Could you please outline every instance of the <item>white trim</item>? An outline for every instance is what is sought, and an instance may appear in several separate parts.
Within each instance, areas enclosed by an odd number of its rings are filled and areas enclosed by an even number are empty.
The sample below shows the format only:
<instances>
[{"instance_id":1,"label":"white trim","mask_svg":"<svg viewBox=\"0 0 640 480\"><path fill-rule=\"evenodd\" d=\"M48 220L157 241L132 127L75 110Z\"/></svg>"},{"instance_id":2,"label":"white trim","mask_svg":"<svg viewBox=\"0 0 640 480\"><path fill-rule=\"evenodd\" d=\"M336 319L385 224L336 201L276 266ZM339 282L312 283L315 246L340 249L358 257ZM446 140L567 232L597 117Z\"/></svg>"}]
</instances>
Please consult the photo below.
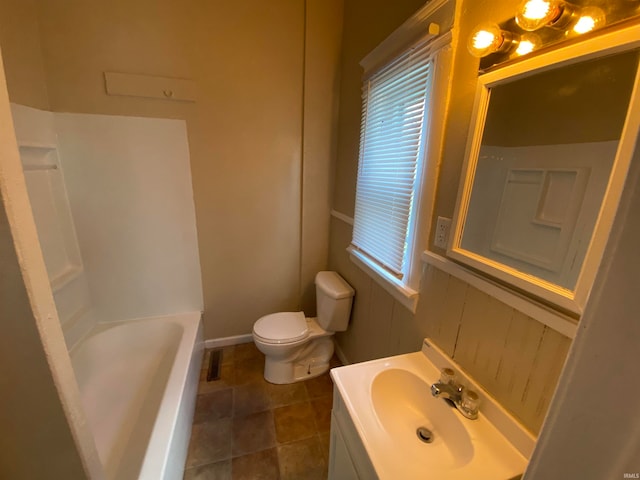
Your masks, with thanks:
<instances>
[{"instance_id":1,"label":"white trim","mask_svg":"<svg viewBox=\"0 0 640 480\"><path fill-rule=\"evenodd\" d=\"M33 141L24 141L17 139L19 148L37 149L48 150L52 151L57 149L57 145L53 143ZM14 105L19 105L17 104L11 104Z\"/></svg>"},{"instance_id":2,"label":"white trim","mask_svg":"<svg viewBox=\"0 0 640 480\"><path fill-rule=\"evenodd\" d=\"M352 226L354 225L354 221L353 217L348 216L340 212L333 209L332 209L330 213L331 216L344 222Z\"/></svg>"},{"instance_id":3,"label":"white trim","mask_svg":"<svg viewBox=\"0 0 640 480\"><path fill-rule=\"evenodd\" d=\"M393 32L373 50L362 59L360 63L364 70L366 75L373 70L386 62L396 55L401 50L406 48L408 44L421 37L427 38L437 36L440 32L440 25L427 21L438 9L447 4L449 0L432 0L415 13Z\"/></svg>"},{"instance_id":4,"label":"white trim","mask_svg":"<svg viewBox=\"0 0 640 480\"><path fill-rule=\"evenodd\" d=\"M422 255L423 261L461 280L517 310L571 339L575 337L577 330L577 321L567 316L563 315L519 294L509 291L504 287L484 278L462 266L439 255L430 251L424 251Z\"/></svg>"},{"instance_id":5,"label":"white trim","mask_svg":"<svg viewBox=\"0 0 640 480\"><path fill-rule=\"evenodd\" d=\"M419 296L419 293L405 285L396 278L392 276L361 253L352 246L348 246L347 250L350 254L350 260L354 263L367 274L396 300L415 315Z\"/></svg>"},{"instance_id":6,"label":"white trim","mask_svg":"<svg viewBox=\"0 0 640 480\"><path fill-rule=\"evenodd\" d=\"M105 85L107 94L114 96L122 96L159 99L172 101L191 102L195 102L197 95L196 81L189 79L165 77L150 75L145 75L125 73L109 72L104 72Z\"/></svg>"},{"instance_id":7,"label":"white trim","mask_svg":"<svg viewBox=\"0 0 640 480\"><path fill-rule=\"evenodd\" d=\"M204 341L204 345L206 349L210 349L228 346L236 345L253 342L252 334L245 334L241 335L220 338L212 339L208 339Z\"/></svg>"},{"instance_id":8,"label":"white trim","mask_svg":"<svg viewBox=\"0 0 640 480\"><path fill-rule=\"evenodd\" d=\"M451 92L449 79L452 68L452 49L450 45L453 34L449 31L430 43L433 72L428 93L428 103L423 128L425 133L422 146L421 170L417 175L417 179L415 191L414 220L407 233L407 247L408 263L403 281L398 280L351 246L347 249L353 262L369 275L401 304L415 315L419 296L418 290L422 275L420 255L429 241L431 226L429 219L433 216L438 175L444 142L444 126ZM427 11L429 15L447 1L438 0L427 6L433 8L420 10L417 15L422 15ZM340 213L332 210L331 214L353 226L353 218L347 217ZM369 56L360 64L364 66ZM428 17L422 16L422 21ZM379 49L375 49L371 55Z\"/></svg>"},{"instance_id":9,"label":"white trim","mask_svg":"<svg viewBox=\"0 0 640 480\"><path fill-rule=\"evenodd\" d=\"M408 236L411 262L407 270L407 286L418 290L422 276L422 266L419 260L423 249L428 245L431 234L431 220L434 214L438 178L444 143L444 126L446 122L448 105L451 93L451 89L449 79L452 68L452 49L447 43L444 48L440 47L432 56L434 70L429 99L429 112L425 117L425 143L421 165L422 169L419 176L420 182L417 186L415 194L415 218L412 232ZM441 36L438 41L444 40Z\"/></svg>"},{"instance_id":10,"label":"white trim","mask_svg":"<svg viewBox=\"0 0 640 480\"><path fill-rule=\"evenodd\" d=\"M465 157L453 222L452 237L447 252L448 256L511 284L557 306L578 314L582 313L601 260L619 201L623 184L633 153L640 124L640 68L636 72L636 79L629 103L629 108L608 185L590 243L574 291L525 273L462 248L463 226L467 213L489 100L490 88L503 82L522 78L563 65L568 65L637 48L640 44L640 25L634 25L627 28L608 33L507 66L479 77L477 87L472 122Z\"/></svg>"}]
</instances>

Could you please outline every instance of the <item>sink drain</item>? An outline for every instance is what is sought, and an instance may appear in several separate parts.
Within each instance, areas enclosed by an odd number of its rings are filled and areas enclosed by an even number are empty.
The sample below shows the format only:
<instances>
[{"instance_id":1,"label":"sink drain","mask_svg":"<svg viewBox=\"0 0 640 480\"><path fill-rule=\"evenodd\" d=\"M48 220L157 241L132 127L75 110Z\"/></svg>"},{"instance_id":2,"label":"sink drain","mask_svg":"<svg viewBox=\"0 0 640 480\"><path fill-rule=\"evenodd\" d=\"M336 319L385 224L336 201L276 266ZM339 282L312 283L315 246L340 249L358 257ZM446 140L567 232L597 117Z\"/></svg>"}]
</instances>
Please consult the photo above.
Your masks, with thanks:
<instances>
[{"instance_id":1,"label":"sink drain","mask_svg":"<svg viewBox=\"0 0 640 480\"><path fill-rule=\"evenodd\" d=\"M416 433L418 437L421 441L425 443L429 443L433 442L433 434L430 430L425 427L419 427L416 431Z\"/></svg>"}]
</instances>

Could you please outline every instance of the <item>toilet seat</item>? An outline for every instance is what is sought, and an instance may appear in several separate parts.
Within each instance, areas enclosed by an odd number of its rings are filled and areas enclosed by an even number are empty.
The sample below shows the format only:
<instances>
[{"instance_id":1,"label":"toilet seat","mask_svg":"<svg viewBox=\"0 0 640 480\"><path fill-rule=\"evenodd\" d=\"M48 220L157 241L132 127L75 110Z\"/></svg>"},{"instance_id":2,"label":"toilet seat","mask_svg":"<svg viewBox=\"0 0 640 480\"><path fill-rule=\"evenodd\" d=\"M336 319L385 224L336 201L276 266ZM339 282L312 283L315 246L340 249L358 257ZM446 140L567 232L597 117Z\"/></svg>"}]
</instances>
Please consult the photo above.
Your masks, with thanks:
<instances>
[{"instance_id":1,"label":"toilet seat","mask_svg":"<svg viewBox=\"0 0 640 480\"><path fill-rule=\"evenodd\" d=\"M256 337L263 342L273 344L287 344L297 342L306 338L310 335L307 321L303 312L280 312L278 313L270 314L262 317L256 321L253 328L253 332Z\"/></svg>"}]
</instances>

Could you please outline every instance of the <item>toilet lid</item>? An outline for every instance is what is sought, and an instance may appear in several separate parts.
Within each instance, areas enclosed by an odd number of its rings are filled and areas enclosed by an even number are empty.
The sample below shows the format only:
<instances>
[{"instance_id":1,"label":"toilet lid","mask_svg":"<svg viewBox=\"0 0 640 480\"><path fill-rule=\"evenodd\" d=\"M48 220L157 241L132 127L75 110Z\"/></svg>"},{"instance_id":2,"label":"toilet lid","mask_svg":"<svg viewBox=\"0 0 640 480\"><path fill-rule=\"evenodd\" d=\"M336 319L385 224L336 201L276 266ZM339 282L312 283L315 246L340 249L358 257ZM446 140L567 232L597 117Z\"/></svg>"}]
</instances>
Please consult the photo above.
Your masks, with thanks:
<instances>
[{"instance_id":1,"label":"toilet lid","mask_svg":"<svg viewBox=\"0 0 640 480\"><path fill-rule=\"evenodd\" d=\"M303 312L281 312L264 316L257 320L253 329L255 334L266 341L272 343L288 343L303 339L308 335L308 326Z\"/></svg>"}]
</instances>

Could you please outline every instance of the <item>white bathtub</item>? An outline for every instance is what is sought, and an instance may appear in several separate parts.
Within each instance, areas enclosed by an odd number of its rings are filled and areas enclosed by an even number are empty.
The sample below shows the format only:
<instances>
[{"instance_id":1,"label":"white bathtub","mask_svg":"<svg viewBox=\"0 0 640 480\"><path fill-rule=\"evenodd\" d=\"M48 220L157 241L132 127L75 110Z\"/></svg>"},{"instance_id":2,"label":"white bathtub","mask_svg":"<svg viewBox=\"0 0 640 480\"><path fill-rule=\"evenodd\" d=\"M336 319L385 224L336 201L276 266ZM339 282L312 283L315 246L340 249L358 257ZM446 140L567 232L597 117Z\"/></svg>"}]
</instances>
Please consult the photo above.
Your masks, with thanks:
<instances>
[{"instance_id":1,"label":"white bathtub","mask_svg":"<svg viewBox=\"0 0 640 480\"><path fill-rule=\"evenodd\" d=\"M199 312L185 314L101 324L85 339L72 349L71 357L86 415L94 437L97 449L108 479L178 480L182 478L191 428L203 351L202 331Z\"/></svg>"}]
</instances>

